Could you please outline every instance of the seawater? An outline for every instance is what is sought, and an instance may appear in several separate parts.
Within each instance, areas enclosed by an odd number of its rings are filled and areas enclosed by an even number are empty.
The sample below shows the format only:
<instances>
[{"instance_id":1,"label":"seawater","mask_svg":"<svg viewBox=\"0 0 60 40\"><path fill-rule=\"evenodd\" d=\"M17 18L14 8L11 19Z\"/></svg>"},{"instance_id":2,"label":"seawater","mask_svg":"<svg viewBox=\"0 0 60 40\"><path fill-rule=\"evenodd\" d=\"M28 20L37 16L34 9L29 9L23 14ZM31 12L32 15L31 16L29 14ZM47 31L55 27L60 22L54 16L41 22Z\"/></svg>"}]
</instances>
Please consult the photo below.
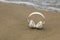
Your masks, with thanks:
<instances>
[{"instance_id":1,"label":"seawater","mask_svg":"<svg viewBox=\"0 0 60 40\"><path fill-rule=\"evenodd\" d=\"M35 8L36 9L43 10L56 11L60 12L60 0L0 0L0 2L12 3L21 4L26 4L27 6L31 6Z\"/></svg>"}]
</instances>

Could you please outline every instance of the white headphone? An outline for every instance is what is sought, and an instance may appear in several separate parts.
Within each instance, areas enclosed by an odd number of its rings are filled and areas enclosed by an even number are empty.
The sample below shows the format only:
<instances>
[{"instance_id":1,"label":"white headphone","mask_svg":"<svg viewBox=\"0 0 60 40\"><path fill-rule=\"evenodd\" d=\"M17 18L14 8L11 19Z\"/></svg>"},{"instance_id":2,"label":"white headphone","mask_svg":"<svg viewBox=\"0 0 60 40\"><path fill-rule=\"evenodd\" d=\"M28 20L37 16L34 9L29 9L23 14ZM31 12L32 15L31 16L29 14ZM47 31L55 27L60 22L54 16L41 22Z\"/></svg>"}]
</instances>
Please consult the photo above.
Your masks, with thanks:
<instances>
[{"instance_id":1,"label":"white headphone","mask_svg":"<svg viewBox=\"0 0 60 40\"><path fill-rule=\"evenodd\" d=\"M39 29L43 28L43 24L45 24L45 17L42 13L36 12L34 12L30 14L29 15L27 19L28 23L29 23L29 27L32 28L39 28ZM29 20L29 16L30 17L35 14L36 14L37 14L43 17L44 20L43 21L39 21L36 25L35 22L33 20Z\"/></svg>"}]
</instances>

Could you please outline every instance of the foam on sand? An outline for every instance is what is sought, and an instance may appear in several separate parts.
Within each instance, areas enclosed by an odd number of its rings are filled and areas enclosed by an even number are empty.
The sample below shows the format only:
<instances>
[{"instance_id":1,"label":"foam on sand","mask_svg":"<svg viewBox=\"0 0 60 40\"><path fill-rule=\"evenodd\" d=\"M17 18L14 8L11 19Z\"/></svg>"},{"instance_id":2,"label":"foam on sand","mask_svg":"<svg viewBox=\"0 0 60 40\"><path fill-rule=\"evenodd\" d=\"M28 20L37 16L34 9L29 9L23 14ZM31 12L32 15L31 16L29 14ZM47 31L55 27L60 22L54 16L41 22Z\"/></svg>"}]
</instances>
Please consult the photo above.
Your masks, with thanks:
<instances>
[{"instance_id":1,"label":"foam on sand","mask_svg":"<svg viewBox=\"0 0 60 40\"><path fill-rule=\"evenodd\" d=\"M19 1L12 1L0 0L0 2L9 3L20 4L25 4L25 5L34 7L35 9L44 10L53 11L60 12L60 8L52 7L49 6L48 8L48 6L43 4L44 5L38 5L31 2L27 2Z\"/></svg>"}]
</instances>

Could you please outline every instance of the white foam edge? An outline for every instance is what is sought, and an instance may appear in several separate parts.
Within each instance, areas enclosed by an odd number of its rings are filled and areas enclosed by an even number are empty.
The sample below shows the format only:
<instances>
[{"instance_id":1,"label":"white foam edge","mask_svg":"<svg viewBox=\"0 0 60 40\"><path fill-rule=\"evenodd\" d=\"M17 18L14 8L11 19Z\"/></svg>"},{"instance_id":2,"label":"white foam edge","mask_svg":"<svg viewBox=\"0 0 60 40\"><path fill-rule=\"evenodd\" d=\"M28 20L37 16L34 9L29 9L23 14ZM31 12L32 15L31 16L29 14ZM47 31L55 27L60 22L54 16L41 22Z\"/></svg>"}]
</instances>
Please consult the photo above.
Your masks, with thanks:
<instances>
[{"instance_id":1,"label":"white foam edge","mask_svg":"<svg viewBox=\"0 0 60 40\"><path fill-rule=\"evenodd\" d=\"M10 1L0 0L0 2L9 3L21 4L31 5L35 8L36 8L40 5L33 4L35 3L27 2L21 2L23 1L19 2L15 1ZM51 7L47 7L46 9L49 10L56 11L60 12L60 9L59 8ZM45 9L41 9L44 10L45 10ZM40 8L39 7L39 9L40 9Z\"/></svg>"}]
</instances>

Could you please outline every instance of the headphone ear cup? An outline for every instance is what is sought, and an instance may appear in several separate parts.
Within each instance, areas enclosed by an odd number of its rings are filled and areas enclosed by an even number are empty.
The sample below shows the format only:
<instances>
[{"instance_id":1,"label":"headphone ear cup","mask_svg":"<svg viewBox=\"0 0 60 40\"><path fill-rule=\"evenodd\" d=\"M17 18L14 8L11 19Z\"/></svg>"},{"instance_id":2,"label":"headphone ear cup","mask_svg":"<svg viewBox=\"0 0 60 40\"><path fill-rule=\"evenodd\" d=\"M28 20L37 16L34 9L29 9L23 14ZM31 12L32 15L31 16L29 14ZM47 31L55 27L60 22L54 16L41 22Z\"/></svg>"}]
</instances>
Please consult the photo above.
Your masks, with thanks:
<instances>
[{"instance_id":1,"label":"headphone ear cup","mask_svg":"<svg viewBox=\"0 0 60 40\"><path fill-rule=\"evenodd\" d=\"M43 28L43 25L41 20L40 23L39 21L36 25L36 28Z\"/></svg>"},{"instance_id":2,"label":"headphone ear cup","mask_svg":"<svg viewBox=\"0 0 60 40\"><path fill-rule=\"evenodd\" d=\"M32 20L30 20L29 25L29 27L35 27L35 22Z\"/></svg>"}]
</instances>

